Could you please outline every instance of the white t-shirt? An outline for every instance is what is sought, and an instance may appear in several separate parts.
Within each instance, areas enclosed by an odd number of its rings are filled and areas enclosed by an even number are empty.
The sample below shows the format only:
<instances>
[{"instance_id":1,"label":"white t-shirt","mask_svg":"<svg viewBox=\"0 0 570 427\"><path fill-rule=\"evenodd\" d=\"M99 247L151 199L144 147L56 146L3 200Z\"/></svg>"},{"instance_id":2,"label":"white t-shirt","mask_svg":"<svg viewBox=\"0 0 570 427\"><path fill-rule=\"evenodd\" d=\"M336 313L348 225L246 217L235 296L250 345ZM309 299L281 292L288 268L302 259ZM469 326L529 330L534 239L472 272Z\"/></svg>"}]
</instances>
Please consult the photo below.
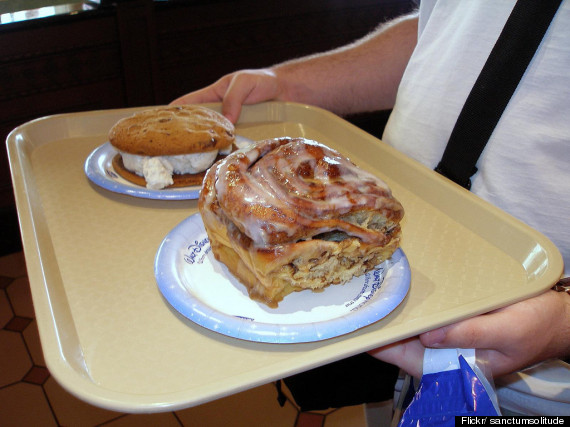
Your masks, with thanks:
<instances>
[{"instance_id":1,"label":"white t-shirt","mask_svg":"<svg viewBox=\"0 0 570 427\"><path fill-rule=\"evenodd\" d=\"M489 141L477 165L478 171L472 179L471 191L543 233L558 247L565 261L565 276L570 273L570 0L564 0L544 38ZM420 5L418 44L411 58L400 85L396 104L383 135L383 140L431 168L438 164L460 111L507 19L515 4L515 0L423 0Z\"/></svg>"},{"instance_id":2,"label":"white t-shirt","mask_svg":"<svg viewBox=\"0 0 570 427\"><path fill-rule=\"evenodd\" d=\"M471 191L543 233L557 245L565 260L565 276L570 272L570 0L564 0L477 164L478 171L472 179ZM422 0L420 7L418 44L411 58L399 88L396 104L384 132L383 140L431 168L438 164L460 111L490 52L515 4L515 0ZM548 362L532 369L496 379L500 406L517 413L563 415L570 415L570 368L562 362Z\"/></svg>"}]
</instances>

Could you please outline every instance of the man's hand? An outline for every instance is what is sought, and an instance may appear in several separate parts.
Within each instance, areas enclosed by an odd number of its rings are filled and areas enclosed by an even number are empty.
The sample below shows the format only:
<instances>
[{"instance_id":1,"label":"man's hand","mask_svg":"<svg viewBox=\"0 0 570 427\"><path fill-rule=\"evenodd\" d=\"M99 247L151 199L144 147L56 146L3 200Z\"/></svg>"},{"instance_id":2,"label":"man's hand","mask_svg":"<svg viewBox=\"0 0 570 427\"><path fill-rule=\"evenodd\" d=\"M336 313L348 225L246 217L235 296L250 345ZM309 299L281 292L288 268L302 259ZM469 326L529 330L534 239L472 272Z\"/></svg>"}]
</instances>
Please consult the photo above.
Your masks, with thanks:
<instances>
[{"instance_id":1,"label":"man's hand","mask_svg":"<svg viewBox=\"0 0 570 427\"><path fill-rule=\"evenodd\" d=\"M224 76L214 83L197 91L189 93L175 100L170 104L195 104L211 102L222 102L222 114L234 123L237 121L241 112L242 105L247 104L253 104L270 100L286 100L281 98L282 93L282 89L279 84L275 72L269 69L249 70L244 70L235 72Z\"/></svg>"},{"instance_id":2,"label":"man's hand","mask_svg":"<svg viewBox=\"0 0 570 427\"><path fill-rule=\"evenodd\" d=\"M551 358L568 356L570 349L570 298L568 294L549 291L536 297L516 303L490 313L469 319L422 334L418 337L377 349L369 352L375 357L398 366L410 374L416 376L421 376L423 360L423 351L426 347L437 348L476 348L479 356L488 363L494 377L513 372Z\"/></svg>"}]
</instances>

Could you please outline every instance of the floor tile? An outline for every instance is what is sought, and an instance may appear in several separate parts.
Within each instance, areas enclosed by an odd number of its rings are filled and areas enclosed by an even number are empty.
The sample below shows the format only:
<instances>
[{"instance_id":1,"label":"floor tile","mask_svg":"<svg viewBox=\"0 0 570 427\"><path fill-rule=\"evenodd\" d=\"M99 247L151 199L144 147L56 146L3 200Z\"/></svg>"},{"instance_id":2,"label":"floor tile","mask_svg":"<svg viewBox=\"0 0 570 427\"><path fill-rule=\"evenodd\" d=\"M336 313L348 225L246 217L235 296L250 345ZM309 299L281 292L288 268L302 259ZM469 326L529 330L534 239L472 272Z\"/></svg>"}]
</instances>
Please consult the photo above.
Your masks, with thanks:
<instances>
[{"instance_id":1,"label":"floor tile","mask_svg":"<svg viewBox=\"0 0 570 427\"><path fill-rule=\"evenodd\" d=\"M64 389L52 377L45 383L44 387L48 399L60 425L65 426L92 426L100 424L116 419L123 414L96 407L76 398Z\"/></svg>"},{"instance_id":2,"label":"floor tile","mask_svg":"<svg viewBox=\"0 0 570 427\"><path fill-rule=\"evenodd\" d=\"M4 276L12 278L16 278L26 276L27 273L26 268L25 260L23 252L17 252L4 256L0 257L0 276Z\"/></svg>"},{"instance_id":3,"label":"floor tile","mask_svg":"<svg viewBox=\"0 0 570 427\"><path fill-rule=\"evenodd\" d=\"M126 414L108 423L106 423L104 427L142 427L140 426L149 427L181 427L182 425L171 411L167 413L147 414ZM199 424L195 424L193 425L199 426ZM227 426L231 427L231 425Z\"/></svg>"},{"instance_id":4,"label":"floor tile","mask_svg":"<svg viewBox=\"0 0 570 427\"><path fill-rule=\"evenodd\" d=\"M14 315L12 308L6 293L4 290L0 290L0 327L4 327Z\"/></svg>"},{"instance_id":5,"label":"floor tile","mask_svg":"<svg viewBox=\"0 0 570 427\"><path fill-rule=\"evenodd\" d=\"M48 402L42 389L40 386L23 383L18 383L11 386L0 389L0 405L1 423L2 427L11 427L34 426L49 427L58 425L50 409Z\"/></svg>"},{"instance_id":6,"label":"floor tile","mask_svg":"<svg viewBox=\"0 0 570 427\"><path fill-rule=\"evenodd\" d=\"M277 401L277 392L274 384L267 384L199 406L176 412L176 414L185 426L216 427L253 427L260 426L283 427L293 427L298 411L288 402L281 408Z\"/></svg>"},{"instance_id":7,"label":"floor tile","mask_svg":"<svg viewBox=\"0 0 570 427\"><path fill-rule=\"evenodd\" d=\"M42 366L46 366L41 346L40 338L36 320L34 319L22 334L24 338L27 348L31 356L32 360L35 365Z\"/></svg>"},{"instance_id":8,"label":"floor tile","mask_svg":"<svg viewBox=\"0 0 570 427\"><path fill-rule=\"evenodd\" d=\"M22 381L28 383L38 385L42 385L50 378L50 374L47 368L38 366L33 366L23 378Z\"/></svg>"},{"instance_id":9,"label":"floor tile","mask_svg":"<svg viewBox=\"0 0 570 427\"><path fill-rule=\"evenodd\" d=\"M4 327L5 330L14 332L21 333L33 322L33 318L22 317L18 316L14 316Z\"/></svg>"},{"instance_id":10,"label":"floor tile","mask_svg":"<svg viewBox=\"0 0 570 427\"><path fill-rule=\"evenodd\" d=\"M377 427L390 427L393 417L393 400L375 403L363 405L366 416L367 425Z\"/></svg>"},{"instance_id":11,"label":"floor tile","mask_svg":"<svg viewBox=\"0 0 570 427\"><path fill-rule=\"evenodd\" d=\"M5 289L13 282L14 278L12 277L8 277L0 275L0 289ZM0 271L2 271L1 268Z\"/></svg>"},{"instance_id":12,"label":"floor tile","mask_svg":"<svg viewBox=\"0 0 570 427\"><path fill-rule=\"evenodd\" d=\"M366 417L364 409L364 405L354 405L356 406L351 406L340 408L327 415L324 425L324 427L344 427L348 426L353 427L367 427Z\"/></svg>"},{"instance_id":13,"label":"floor tile","mask_svg":"<svg viewBox=\"0 0 570 427\"><path fill-rule=\"evenodd\" d=\"M323 427L325 422L326 416L325 414L309 412L303 412L299 414L296 422L295 427Z\"/></svg>"},{"instance_id":14,"label":"floor tile","mask_svg":"<svg viewBox=\"0 0 570 427\"><path fill-rule=\"evenodd\" d=\"M28 279L27 277L19 277L14 280L6 290L9 299L12 305L14 313L18 316L33 318L35 316Z\"/></svg>"},{"instance_id":15,"label":"floor tile","mask_svg":"<svg viewBox=\"0 0 570 427\"><path fill-rule=\"evenodd\" d=\"M18 333L4 330L0 330L0 387L5 386L20 381L32 367L32 362L29 356L22 336Z\"/></svg>"}]
</instances>

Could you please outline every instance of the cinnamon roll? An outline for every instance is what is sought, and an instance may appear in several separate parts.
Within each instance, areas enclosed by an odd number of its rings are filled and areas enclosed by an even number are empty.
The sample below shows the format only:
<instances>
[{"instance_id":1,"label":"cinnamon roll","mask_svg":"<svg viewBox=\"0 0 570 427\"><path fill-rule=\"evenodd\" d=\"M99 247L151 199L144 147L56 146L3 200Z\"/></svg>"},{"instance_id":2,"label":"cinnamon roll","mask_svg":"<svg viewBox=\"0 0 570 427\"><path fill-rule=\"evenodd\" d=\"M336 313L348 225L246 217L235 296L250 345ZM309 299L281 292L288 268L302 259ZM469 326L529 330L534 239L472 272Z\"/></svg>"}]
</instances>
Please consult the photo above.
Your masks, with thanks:
<instances>
[{"instance_id":1,"label":"cinnamon roll","mask_svg":"<svg viewBox=\"0 0 570 427\"><path fill-rule=\"evenodd\" d=\"M338 152L317 142L301 138L277 138L258 142L243 150L236 151L213 165L205 176L199 199L199 209L216 259L226 265L232 274L246 286L251 298L275 308L288 293L307 289L318 291L331 284L344 284L353 277L363 274L390 257L399 245L401 233L400 222L405 212L384 181L358 167Z\"/></svg>"}]
</instances>

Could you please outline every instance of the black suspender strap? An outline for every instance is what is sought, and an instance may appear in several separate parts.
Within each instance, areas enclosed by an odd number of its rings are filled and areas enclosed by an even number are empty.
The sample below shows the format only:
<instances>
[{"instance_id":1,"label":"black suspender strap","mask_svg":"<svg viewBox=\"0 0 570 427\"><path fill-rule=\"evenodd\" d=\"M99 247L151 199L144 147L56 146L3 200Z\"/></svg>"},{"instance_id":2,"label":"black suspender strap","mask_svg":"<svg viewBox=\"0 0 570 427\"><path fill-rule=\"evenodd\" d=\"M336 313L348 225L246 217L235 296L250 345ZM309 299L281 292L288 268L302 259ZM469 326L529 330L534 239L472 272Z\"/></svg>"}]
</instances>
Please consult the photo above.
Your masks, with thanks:
<instances>
[{"instance_id":1,"label":"black suspender strap","mask_svg":"<svg viewBox=\"0 0 570 427\"><path fill-rule=\"evenodd\" d=\"M534 55L562 0L518 0L469 95L454 127L441 160L435 170L463 187L470 189L471 183L470 178L477 170L475 165L526 69Z\"/></svg>"}]
</instances>

